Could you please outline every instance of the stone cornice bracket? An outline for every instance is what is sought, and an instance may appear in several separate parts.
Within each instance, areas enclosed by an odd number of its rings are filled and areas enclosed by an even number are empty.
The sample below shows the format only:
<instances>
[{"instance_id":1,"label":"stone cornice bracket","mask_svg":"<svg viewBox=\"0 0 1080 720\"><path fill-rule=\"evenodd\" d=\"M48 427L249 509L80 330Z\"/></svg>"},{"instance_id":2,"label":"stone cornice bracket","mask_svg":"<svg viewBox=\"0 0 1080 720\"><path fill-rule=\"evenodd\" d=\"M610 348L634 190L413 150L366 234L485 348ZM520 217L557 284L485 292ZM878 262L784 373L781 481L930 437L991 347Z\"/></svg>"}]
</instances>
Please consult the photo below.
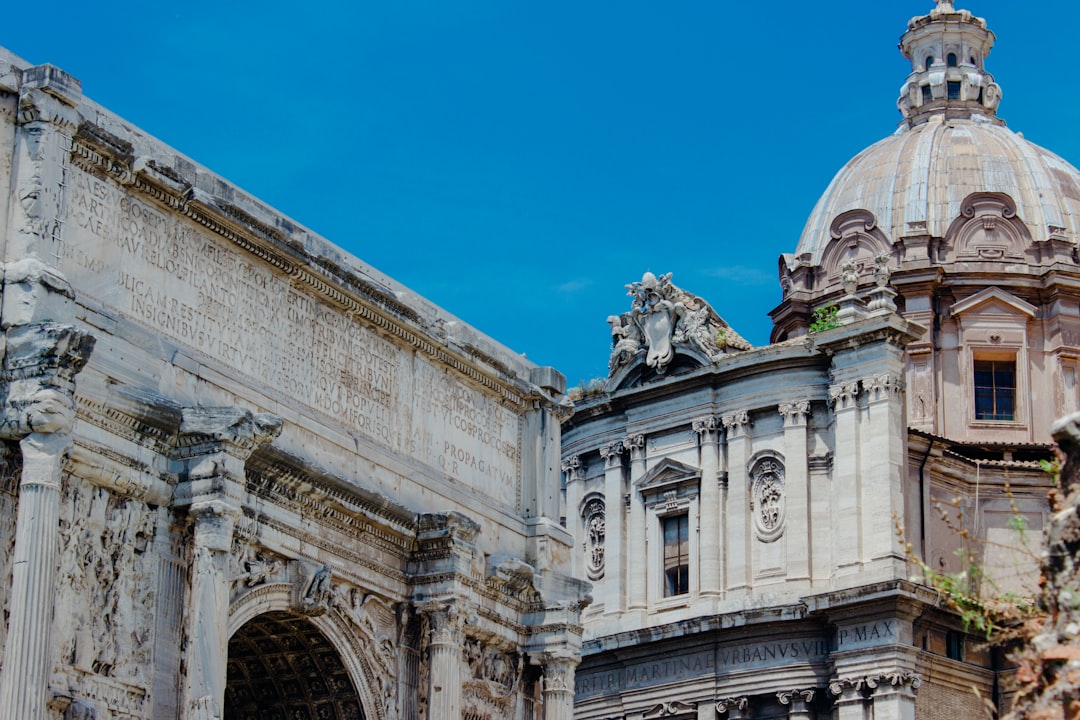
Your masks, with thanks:
<instances>
[{"instance_id":1,"label":"stone cornice bracket","mask_svg":"<svg viewBox=\"0 0 1080 720\"><path fill-rule=\"evenodd\" d=\"M861 382L863 388L868 394L868 402L874 403L892 398L898 395L903 388L902 382L898 376L886 373L863 379Z\"/></svg>"},{"instance_id":2,"label":"stone cornice bracket","mask_svg":"<svg viewBox=\"0 0 1080 720\"><path fill-rule=\"evenodd\" d=\"M811 413L811 404L810 400L798 400L779 404L778 411L783 418L784 427L800 427L806 425L808 417Z\"/></svg>"},{"instance_id":3,"label":"stone cornice bracket","mask_svg":"<svg viewBox=\"0 0 1080 720\"><path fill-rule=\"evenodd\" d=\"M23 124L38 122L46 122L70 131L77 127L78 115L74 108L82 101L82 89L80 81L53 65L45 64L23 70L19 93L19 110L18 123Z\"/></svg>"},{"instance_id":4,"label":"stone cornice bracket","mask_svg":"<svg viewBox=\"0 0 1080 720\"><path fill-rule=\"evenodd\" d=\"M725 414L721 417L722 423L726 430L729 438L739 437L745 434L747 428L750 424L748 410L740 410L731 413Z\"/></svg>"},{"instance_id":5,"label":"stone cornice bracket","mask_svg":"<svg viewBox=\"0 0 1080 720\"><path fill-rule=\"evenodd\" d=\"M174 494L173 506L199 512L208 511L214 514L238 514L240 496L245 480L245 462L258 447L275 439L282 430L282 419L270 414L256 414L239 407L197 407L182 409L180 427L172 458L180 464L180 481Z\"/></svg>"},{"instance_id":6,"label":"stone cornice bracket","mask_svg":"<svg viewBox=\"0 0 1080 720\"><path fill-rule=\"evenodd\" d=\"M629 452L632 460L639 460L644 458L646 443L645 435L640 433L629 435L623 439L622 444L624 448Z\"/></svg>"},{"instance_id":7,"label":"stone cornice bracket","mask_svg":"<svg viewBox=\"0 0 1080 720\"><path fill-rule=\"evenodd\" d=\"M470 575L475 549L475 541L481 530L480 524L461 513L451 511L447 512L421 514L417 519L417 545L410 562L411 572L418 587L423 588L423 595L440 596L457 587L456 577Z\"/></svg>"},{"instance_id":8,"label":"stone cornice bracket","mask_svg":"<svg viewBox=\"0 0 1080 720\"><path fill-rule=\"evenodd\" d=\"M3 368L0 372L0 386L6 397L0 428L0 438L19 439L31 433L69 433L74 419L74 377L86 365L96 340L88 333L69 325L46 322L19 326L9 329L3 339Z\"/></svg>"},{"instance_id":9,"label":"stone cornice bracket","mask_svg":"<svg viewBox=\"0 0 1080 720\"><path fill-rule=\"evenodd\" d=\"M579 481L583 478L585 471L585 466L581 459L580 455L572 455L564 459L562 463L562 471L566 478L567 483Z\"/></svg>"},{"instance_id":10,"label":"stone cornice bracket","mask_svg":"<svg viewBox=\"0 0 1080 720\"><path fill-rule=\"evenodd\" d=\"M625 452L625 448L622 441L614 441L603 446L598 450L605 463L605 469L609 469L619 464L621 460L619 456Z\"/></svg>"},{"instance_id":11,"label":"stone cornice bracket","mask_svg":"<svg viewBox=\"0 0 1080 720\"><path fill-rule=\"evenodd\" d=\"M708 434L716 433L722 425L720 419L714 415L708 415L692 420L692 432L699 436L700 441L706 442Z\"/></svg>"},{"instance_id":12,"label":"stone cornice bracket","mask_svg":"<svg viewBox=\"0 0 1080 720\"><path fill-rule=\"evenodd\" d=\"M829 401L837 411L854 408L860 389L860 383L857 379L856 381L834 384L829 387Z\"/></svg>"}]
</instances>

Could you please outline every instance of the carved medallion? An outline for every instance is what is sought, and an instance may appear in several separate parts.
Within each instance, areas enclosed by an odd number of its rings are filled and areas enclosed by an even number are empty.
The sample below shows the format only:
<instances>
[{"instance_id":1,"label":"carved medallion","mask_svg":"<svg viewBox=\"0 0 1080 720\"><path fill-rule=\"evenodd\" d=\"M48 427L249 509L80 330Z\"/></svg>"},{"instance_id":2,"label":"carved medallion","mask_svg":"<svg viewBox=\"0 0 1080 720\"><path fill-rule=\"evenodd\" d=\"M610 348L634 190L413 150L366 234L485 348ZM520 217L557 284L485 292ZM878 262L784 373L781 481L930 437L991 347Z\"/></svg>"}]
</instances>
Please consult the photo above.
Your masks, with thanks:
<instances>
[{"instance_id":1,"label":"carved medallion","mask_svg":"<svg viewBox=\"0 0 1080 720\"><path fill-rule=\"evenodd\" d=\"M586 570L588 578L593 581L601 579L604 575L605 565L605 546L606 524L605 501L599 498L594 498L585 505L582 517L585 536Z\"/></svg>"},{"instance_id":2,"label":"carved medallion","mask_svg":"<svg viewBox=\"0 0 1080 720\"><path fill-rule=\"evenodd\" d=\"M771 542L782 536L786 507L786 502L784 482L784 469L782 464L777 458L767 457L756 462L751 472L751 508L758 537L762 542Z\"/></svg>"}]
</instances>

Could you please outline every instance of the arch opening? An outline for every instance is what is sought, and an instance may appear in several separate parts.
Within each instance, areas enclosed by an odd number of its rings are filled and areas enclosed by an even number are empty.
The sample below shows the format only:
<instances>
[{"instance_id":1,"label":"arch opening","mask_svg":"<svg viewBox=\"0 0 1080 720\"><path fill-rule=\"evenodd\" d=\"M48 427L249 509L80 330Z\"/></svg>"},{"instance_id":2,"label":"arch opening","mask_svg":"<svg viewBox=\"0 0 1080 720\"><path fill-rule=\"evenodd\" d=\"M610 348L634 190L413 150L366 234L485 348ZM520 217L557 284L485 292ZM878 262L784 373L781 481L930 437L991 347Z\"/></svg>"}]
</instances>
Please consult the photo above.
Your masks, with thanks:
<instances>
[{"instance_id":1,"label":"arch opening","mask_svg":"<svg viewBox=\"0 0 1080 720\"><path fill-rule=\"evenodd\" d=\"M366 720L363 705L340 655L324 634L307 618L283 612L269 612L252 618L237 630L229 640L224 720L292 720L298 718L317 720Z\"/></svg>"}]
</instances>

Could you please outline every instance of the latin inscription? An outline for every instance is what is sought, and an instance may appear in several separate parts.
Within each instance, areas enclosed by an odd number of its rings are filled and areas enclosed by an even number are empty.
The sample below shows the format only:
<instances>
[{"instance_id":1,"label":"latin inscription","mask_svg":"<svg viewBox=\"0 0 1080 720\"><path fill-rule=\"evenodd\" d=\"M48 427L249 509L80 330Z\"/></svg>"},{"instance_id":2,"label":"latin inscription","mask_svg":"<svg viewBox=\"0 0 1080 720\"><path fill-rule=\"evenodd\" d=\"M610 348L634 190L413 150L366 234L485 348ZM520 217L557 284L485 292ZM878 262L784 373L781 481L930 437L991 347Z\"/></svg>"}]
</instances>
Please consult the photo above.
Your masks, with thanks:
<instances>
[{"instance_id":1,"label":"latin inscription","mask_svg":"<svg viewBox=\"0 0 1080 720\"><path fill-rule=\"evenodd\" d=\"M198 350L245 375L341 422L344 427L397 452L407 453L505 504L517 504L520 485L519 418L517 414L357 322L340 310L297 287L268 266L183 219L170 216L109 183L74 169L61 267L79 294L96 298L182 344Z\"/></svg>"},{"instance_id":2,"label":"latin inscription","mask_svg":"<svg viewBox=\"0 0 1080 720\"><path fill-rule=\"evenodd\" d=\"M724 646L700 652L630 664L618 669L577 675L575 692L580 697L603 695L704 676L757 668L804 662L817 662L827 658L830 650L829 641L816 639L801 639L782 641Z\"/></svg>"},{"instance_id":3,"label":"latin inscription","mask_svg":"<svg viewBox=\"0 0 1080 720\"><path fill-rule=\"evenodd\" d=\"M858 625L849 626L838 629L837 634L837 646L840 651L869 645L879 644L884 641L896 641L896 621L888 620Z\"/></svg>"}]
</instances>

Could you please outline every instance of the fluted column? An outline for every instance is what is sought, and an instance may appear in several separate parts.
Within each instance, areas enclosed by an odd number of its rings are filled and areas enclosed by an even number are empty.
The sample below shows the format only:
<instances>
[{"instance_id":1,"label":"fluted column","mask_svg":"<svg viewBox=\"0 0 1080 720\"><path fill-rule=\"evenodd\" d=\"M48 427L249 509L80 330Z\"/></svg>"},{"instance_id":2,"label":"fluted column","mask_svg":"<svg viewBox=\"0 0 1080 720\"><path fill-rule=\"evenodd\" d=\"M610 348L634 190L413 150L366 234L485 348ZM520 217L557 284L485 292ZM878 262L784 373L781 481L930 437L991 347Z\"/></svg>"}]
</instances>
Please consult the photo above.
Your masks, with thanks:
<instances>
[{"instance_id":1,"label":"fluted column","mask_svg":"<svg viewBox=\"0 0 1080 720\"><path fill-rule=\"evenodd\" d=\"M543 669L542 691L544 712L542 720L572 720L573 716L575 673L580 658L575 656L565 656L559 653L543 653L539 659Z\"/></svg>"},{"instance_id":2,"label":"fluted column","mask_svg":"<svg viewBox=\"0 0 1080 720\"><path fill-rule=\"evenodd\" d=\"M627 558L629 597L629 609L641 611L646 610L648 597L647 546L648 535L644 499L636 489L636 483L645 476L645 437L641 434L634 434L624 439L623 444L630 452L630 523L627 546Z\"/></svg>"},{"instance_id":3,"label":"fluted column","mask_svg":"<svg viewBox=\"0 0 1080 720\"><path fill-rule=\"evenodd\" d=\"M623 471L620 457L624 451L622 441L617 441L601 447L600 452L605 464L605 516L606 528L604 577L599 587L598 600L603 603L604 613L620 613L624 604L624 584L626 535L624 531L625 508L623 499L624 493Z\"/></svg>"},{"instance_id":4,"label":"fluted column","mask_svg":"<svg viewBox=\"0 0 1080 720\"><path fill-rule=\"evenodd\" d=\"M89 335L70 326L53 323L39 323L8 328L2 378L7 397L0 433L6 439L19 439L22 463L14 542L8 626L0 688L0 716L32 720L47 717L50 639L55 595L61 472L71 440L70 435L75 413L74 378L89 358L94 342Z\"/></svg>"},{"instance_id":5,"label":"fluted column","mask_svg":"<svg viewBox=\"0 0 1080 720\"><path fill-rule=\"evenodd\" d=\"M814 716L810 705L813 701L817 691L813 689L806 689L804 690L794 690L778 692L777 697L780 704L789 707L788 720L813 720Z\"/></svg>"},{"instance_id":6,"label":"fluted column","mask_svg":"<svg viewBox=\"0 0 1080 720\"><path fill-rule=\"evenodd\" d=\"M184 408L175 456L181 478L174 496L173 508L186 509L194 521L188 609L185 625L186 647L184 676L182 680L181 717L190 720L221 717L224 707L228 634L229 590L229 558L235 521L240 516L245 478L244 465L251 453L262 444L270 441L280 433L282 420L272 415L252 413L240 408Z\"/></svg>"},{"instance_id":7,"label":"fluted column","mask_svg":"<svg viewBox=\"0 0 1080 720\"><path fill-rule=\"evenodd\" d=\"M747 428L749 424L748 411L743 410L721 416L727 435L728 491L725 546L727 561L727 590L748 588L750 584L750 534L748 521L750 516L749 501L749 482L747 472Z\"/></svg>"},{"instance_id":8,"label":"fluted column","mask_svg":"<svg viewBox=\"0 0 1080 720\"><path fill-rule=\"evenodd\" d=\"M807 419L810 413L810 400L800 400L781 404L778 409L784 421L785 478L787 498L787 516L793 520L792 527L802 527L805 518L806 535L789 539L787 547L787 574L790 579L809 579L811 575L810 560L813 554L812 544L814 540L825 541L818 534L828 529L815 527L810 511L810 491L807 458Z\"/></svg>"},{"instance_id":9,"label":"fluted column","mask_svg":"<svg viewBox=\"0 0 1080 720\"><path fill-rule=\"evenodd\" d=\"M834 492L835 509L834 530L835 565L837 569L852 571L858 568L862 555L861 539L862 533L861 497L859 483L859 436L857 398L859 391L859 381L854 381L831 385L828 396L833 405L835 415Z\"/></svg>"},{"instance_id":10,"label":"fluted column","mask_svg":"<svg viewBox=\"0 0 1080 720\"><path fill-rule=\"evenodd\" d=\"M718 473L718 434L720 423L716 416L706 416L693 421L692 427L699 439L701 476L699 524L700 592L703 596L721 594L721 509Z\"/></svg>"}]
</instances>

